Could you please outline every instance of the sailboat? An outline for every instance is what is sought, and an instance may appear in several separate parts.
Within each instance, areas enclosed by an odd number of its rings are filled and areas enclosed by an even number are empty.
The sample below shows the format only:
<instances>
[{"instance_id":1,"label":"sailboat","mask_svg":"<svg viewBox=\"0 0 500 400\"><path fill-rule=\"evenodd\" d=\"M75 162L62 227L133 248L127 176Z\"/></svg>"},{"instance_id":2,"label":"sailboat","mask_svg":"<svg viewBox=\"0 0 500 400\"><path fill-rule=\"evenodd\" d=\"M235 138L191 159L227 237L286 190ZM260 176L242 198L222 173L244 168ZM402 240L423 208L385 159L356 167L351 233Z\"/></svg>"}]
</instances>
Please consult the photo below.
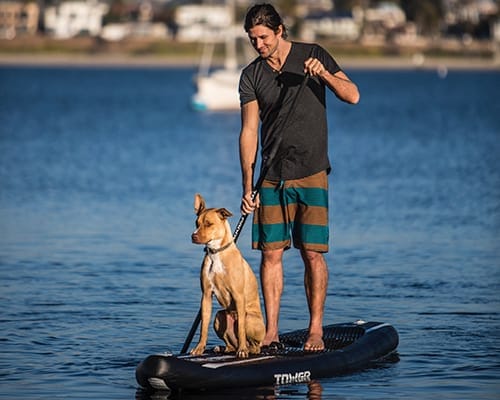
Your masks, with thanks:
<instances>
[{"instance_id":1,"label":"sailboat","mask_svg":"<svg viewBox=\"0 0 500 400\"><path fill-rule=\"evenodd\" d=\"M238 88L241 70L237 57L237 40L244 37L241 27L234 24L234 5L232 1L227 1L226 4L230 21L227 28L215 36L222 40L215 40L213 35L207 35L207 39L203 46L203 50L198 72L195 78L196 92L192 98L192 106L195 110L202 111L234 111L240 108ZM212 68L212 62L215 46L218 41L224 43L224 62L222 67L216 68Z\"/></svg>"},{"instance_id":2,"label":"sailboat","mask_svg":"<svg viewBox=\"0 0 500 400\"><path fill-rule=\"evenodd\" d=\"M213 51L215 44L210 42L205 47L197 76L195 77L196 89L197 90L192 99L192 105L195 110L202 111L230 111L239 109L239 98L238 87L241 70L238 66L236 58L236 50L231 43L226 43L226 56L223 68L218 68L211 70L211 64Z\"/></svg>"}]
</instances>

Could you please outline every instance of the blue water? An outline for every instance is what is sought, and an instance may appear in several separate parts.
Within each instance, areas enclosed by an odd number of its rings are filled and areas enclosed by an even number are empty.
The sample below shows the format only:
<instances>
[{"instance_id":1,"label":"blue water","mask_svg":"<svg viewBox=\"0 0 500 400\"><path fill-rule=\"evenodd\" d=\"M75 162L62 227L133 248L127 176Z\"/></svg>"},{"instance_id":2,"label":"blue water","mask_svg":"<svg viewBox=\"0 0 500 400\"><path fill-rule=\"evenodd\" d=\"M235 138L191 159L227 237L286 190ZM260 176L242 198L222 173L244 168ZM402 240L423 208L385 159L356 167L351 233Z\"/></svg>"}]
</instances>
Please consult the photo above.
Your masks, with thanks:
<instances>
[{"instance_id":1,"label":"blue water","mask_svg":"<svg viewBox=\"0 0 500 400\"><path fill-rule=\"evenodd\" d=\"M240 120L238 113L196 113L189 108L194 69L30 68L2 67L0 73L0 399L129 399L149 397L138 389L134 375L136 365L149 353L180 350L198 308L200 294L198 278L202 249L189 242L194 223L193 194L202 192L209 206L224 206L234 212L233 227L237 220L241 188L237 144ZM330 152L334 168L331 181L332 251L327 255L330 277L325 323L344 322L360 319L390 322L400 333L399 362L307 385L240 391L238 395L216 395L209 398L344 399L497 399L500 388L500 131L500 72L450 71L444 80L434 71L380 71L356 70L347 72L360 86L362 103L349 107L329 97ZM307 317L300 258L293 250L286 255L286 276L281 318L282 331L306 327ZM257 274L260 254L249 249L249 226L245 227L238 244ZM211 344L219 343L212 333Z\"/></svg>"}]
</instances>

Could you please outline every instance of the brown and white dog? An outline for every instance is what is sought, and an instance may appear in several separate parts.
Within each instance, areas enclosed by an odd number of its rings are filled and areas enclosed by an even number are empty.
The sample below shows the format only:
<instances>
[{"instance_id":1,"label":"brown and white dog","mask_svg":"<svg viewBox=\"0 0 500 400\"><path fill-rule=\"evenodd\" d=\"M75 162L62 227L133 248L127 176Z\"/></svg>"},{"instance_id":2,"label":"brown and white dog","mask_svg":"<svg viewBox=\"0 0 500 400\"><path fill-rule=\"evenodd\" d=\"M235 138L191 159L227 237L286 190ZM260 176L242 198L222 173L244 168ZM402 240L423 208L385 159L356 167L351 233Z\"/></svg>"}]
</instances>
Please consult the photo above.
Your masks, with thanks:
<instances>
[{"instance_id":1,"label":"brown and white dog","mask_svg":"<svg viewBox=\"0 0 500 400\"><path fill-rule=\"evenodd\" d=\"M233 215L224 208L206 208L204 198L196 193L194 205L196 216L196 229L192 235L192 242L196 244L204 244L206 253L202 264L200 277L202 290L201 311L201 323L200 338L198 344L191 350L191 354L198 355L204 352L208 336L208 331L212 310L212 294L216 297L223 309L217 312L214 322L214 328L217 334L226 344L226 352L236 352L237 357L246 358L250 354L259 354L262 341L265 335L265 329L260 304L257 280L255 275L234 243L229 223L226 219Z\"/></svg>"}]
</instances>

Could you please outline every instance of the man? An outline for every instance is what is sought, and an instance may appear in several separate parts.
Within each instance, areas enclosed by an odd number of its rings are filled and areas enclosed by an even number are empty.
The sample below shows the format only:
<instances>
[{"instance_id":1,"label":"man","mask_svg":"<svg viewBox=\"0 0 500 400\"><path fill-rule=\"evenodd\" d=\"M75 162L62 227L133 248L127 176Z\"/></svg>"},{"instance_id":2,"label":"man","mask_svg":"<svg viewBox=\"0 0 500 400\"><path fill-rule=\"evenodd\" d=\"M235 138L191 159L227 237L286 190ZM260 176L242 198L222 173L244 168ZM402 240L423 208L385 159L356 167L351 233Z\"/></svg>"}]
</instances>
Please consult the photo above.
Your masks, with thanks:
<instances>
[{"instance_id":1,"label":"man","mask_svg":"<svg viewBox=\"0 0 500 400\"><path fill-rule=\"evenodd\" d=\"M283 252L293 244L300 252L305 267L304 282L310 316L308 337L304 346L305 351L320 351L324 349L323 334L323 316L328 280L328 269L322 253L328 251L328 174L330 170L328 154L325 87L329 88L341 100L355 105L359 100L358 88L341 70L333 58L318 45L288 41L286 29L280 16L271 4L259 4L250 8L246 16L244 26L252 45L260 55L242 71L239 87L241 106L240 158L242 174L243 192L241 208L242 213L247 214L255 211L252 235L252 247L262 251L260 275L266 315L266 333L263 346L278 342L278 324L280 301L283 288L283 271L282 260ZM283 136L276 162L272 164L257 198L253 201L251 197L259 139L259 120L261 124L260 143L263 156L267 155L276 134ZM311 75L307 85L298 99L292 116L282 125L297 94L305 73Z\"/></svg>"}]
</instances>

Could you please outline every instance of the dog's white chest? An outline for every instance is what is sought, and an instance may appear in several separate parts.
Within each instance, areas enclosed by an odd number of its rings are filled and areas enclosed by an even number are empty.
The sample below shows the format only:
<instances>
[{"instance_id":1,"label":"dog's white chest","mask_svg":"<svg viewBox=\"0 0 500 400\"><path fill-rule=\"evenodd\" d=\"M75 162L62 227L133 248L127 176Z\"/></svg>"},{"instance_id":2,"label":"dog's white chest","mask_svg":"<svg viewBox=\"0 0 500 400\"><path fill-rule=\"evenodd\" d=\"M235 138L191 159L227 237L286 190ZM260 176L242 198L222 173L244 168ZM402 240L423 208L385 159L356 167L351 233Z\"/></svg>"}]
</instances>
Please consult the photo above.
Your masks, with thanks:
<instances>
[{"instance_id":1,"label":"dog's white chest","mask_svg":"<svg viewBox=\"0 0 500 400\"><path fill-rule=\"evenodd\" d=\"M224 265L219 254L211 254L208 256L211 262L207 272L208 272L208 277L212 283L213 277L216 274L224 273Z\"/></svg>"},{"instance_id":2,"label":"dog's white chest","mask_svg":"<svg viewBox=\"0 0 500 400\"><path fill-rule=\"evenodd\" d=\"M207 257L209 257L210 262L207 269L205 269L205 273L209 283L212 291L217 299L221 304L225 301L222 300L224 296L217 284L216 280L216 276L225 273L225 268L223 263L219 254L211 254Z\"/></svg>"}]
</instances>

